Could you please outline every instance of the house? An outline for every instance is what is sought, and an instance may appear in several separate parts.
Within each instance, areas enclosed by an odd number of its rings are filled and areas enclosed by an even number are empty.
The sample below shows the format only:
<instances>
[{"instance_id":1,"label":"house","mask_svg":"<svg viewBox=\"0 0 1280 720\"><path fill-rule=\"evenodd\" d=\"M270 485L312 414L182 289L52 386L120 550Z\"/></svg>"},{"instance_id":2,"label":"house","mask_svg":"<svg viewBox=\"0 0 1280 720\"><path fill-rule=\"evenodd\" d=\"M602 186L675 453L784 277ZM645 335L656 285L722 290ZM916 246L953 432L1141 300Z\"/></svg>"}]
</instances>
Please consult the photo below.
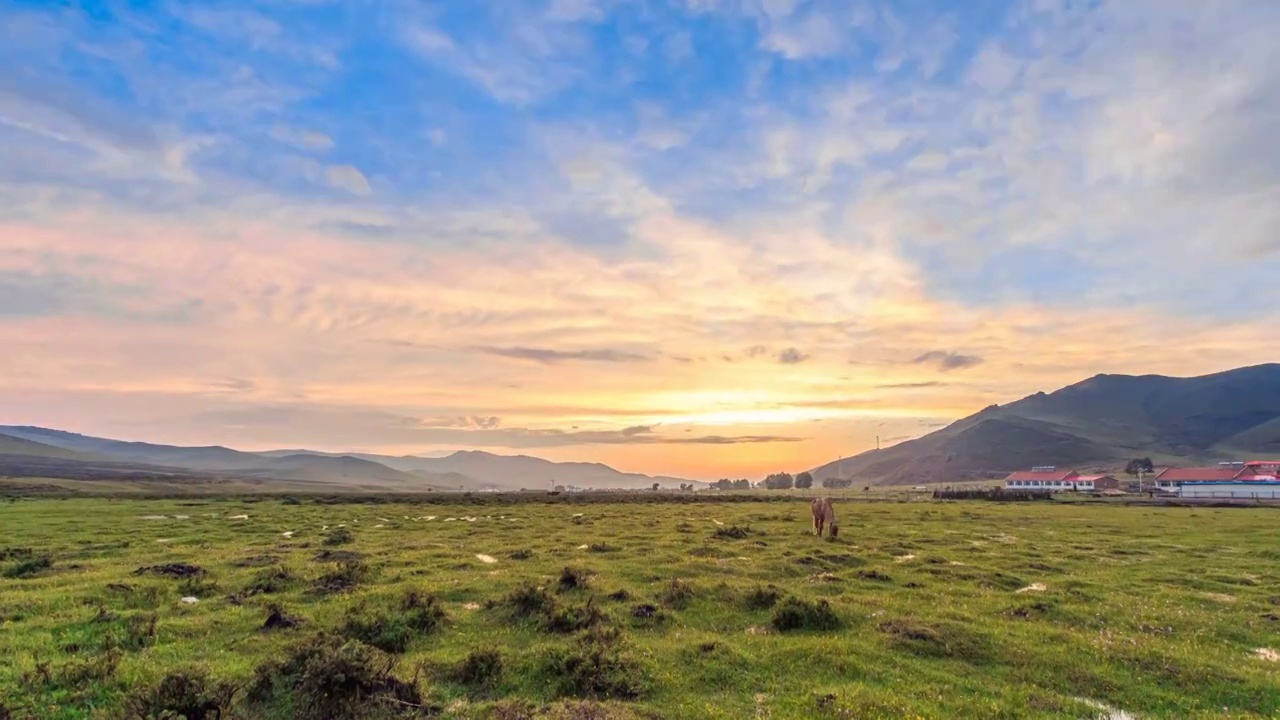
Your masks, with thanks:
<instances>
[{"instance_id":1,"label":"house","mask_svg":"<svg viewBox=\"0 0 1280 720\"><path fill-rule=\"evenodd\" d=\"M1005 489L1063 491L1093 491L1119 488L1119 481L1111 475L1081 475L1075 471L1064 471L1052 466L1035 467L1030 471L1021 471L1010 474L1005 481Z\"/></svg>"},{"instance_id":2,"label":"house","mask_svg":"<svg viewBox=\"0 0 1280 720\"><path fill-rule=\"evenodd\" d=\"M1219 482L1233 479L1239 472L1240 468L1227 464L1222 466L1208 467L1178 468L1166 468L1154 477L1154 483L1157 488L1174 491L1185 482Z\"/></svg>"},{"instance_id":3,"label":"house","mask_svg":"<svg viewBox=\"0 0 1280 720\"><path fill-rule=\"evenodd\" d=\"M1079 476L1077 472L1059 470L1052 466L1034 467L1031 471L1021 471L1010 474L1005 481L1005 489L1063 490L1070 489L1069 482Z\"/></svg>"},{"instance_id":4,"label":"house","mask_svg":"<svg viewBox=\"0 0 1280 720\"><path fill-rule=\"evenodd\" d=\"M1217 476L1182 480L1178 487L1179 496L1186 498L1255 499L1280 499L1280 460L1268 460L1231 463L1223 463L1217 469Z\"/></svg>"},{"instance_id":5,"label":"house","mask_svg":"<svg viewBox=\"0 0 1280 720\"><path fill-rule=\"evenodd\" d=\"M1071 480L1075 485L1074 489L1081 491L1119 490L1119 483L1118 479L1110 475L1079 475Z\"/></svg>"}]
</instances>

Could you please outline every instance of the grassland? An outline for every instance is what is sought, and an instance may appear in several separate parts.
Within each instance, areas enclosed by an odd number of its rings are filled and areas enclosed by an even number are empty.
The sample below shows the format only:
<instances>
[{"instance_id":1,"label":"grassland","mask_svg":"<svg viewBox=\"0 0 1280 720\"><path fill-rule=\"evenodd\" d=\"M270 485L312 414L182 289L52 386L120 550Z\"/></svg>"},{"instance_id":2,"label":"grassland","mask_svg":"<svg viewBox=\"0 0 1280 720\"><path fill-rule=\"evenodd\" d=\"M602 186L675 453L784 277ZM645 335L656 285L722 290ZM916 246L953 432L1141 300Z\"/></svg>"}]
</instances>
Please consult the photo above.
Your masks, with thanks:
<instances>
[{"instance_id":1,"label":"grassland","mask_svg":"<svg viewBox=\"0 0 1280 720\"><path fill-rule=\"evenodd\" d=\"M807 508L799 502L663 503L490 502L483 504L314 502L307 499L162 499L17 499L0 507L0 717L25 718L161 717L163 707L186 707L188 718L237 717L654 718L1094 718L1104 705L1145 717L1280 717L1280 665L1257 650L1280 647L1280 510L1148 508L1046 503L842 502L840 539L822 541L808 534Z\"/></svg>"}]
</instances>

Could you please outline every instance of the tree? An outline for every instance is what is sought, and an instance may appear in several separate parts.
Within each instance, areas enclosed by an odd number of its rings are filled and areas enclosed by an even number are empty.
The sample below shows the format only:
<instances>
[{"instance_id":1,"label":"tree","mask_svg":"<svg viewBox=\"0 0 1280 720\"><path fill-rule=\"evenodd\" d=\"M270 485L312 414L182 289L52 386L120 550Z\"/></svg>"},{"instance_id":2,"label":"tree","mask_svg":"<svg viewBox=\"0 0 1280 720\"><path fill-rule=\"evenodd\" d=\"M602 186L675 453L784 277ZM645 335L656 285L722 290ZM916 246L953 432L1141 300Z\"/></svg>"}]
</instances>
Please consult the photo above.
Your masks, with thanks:
<instances>
[{"instance_id":1,"label":"tree","mask_svg":"<svg viewBox=\"0 0 1280 720\"><path fill-rule=\"evenodd\" d=\"M794 486L798 489L810 489L813 485L813 479L812 474L806 471L800 473L795 477Z\"/></svg>"},{"instance_id":2,"label":"tree","mask_svg":"<svg viewBox=\"0 0 1280 720\"><path fill-rule=\"evenodd\" d=\"M748 490L751 488L751 484L749 480L742 478L743 479L734 480L731 486L735 489Z\"/></svg>"},{"instance_id":3,"label":"tree","mask_svg":"<svg viewBox=\"0 0 1280 720\"><path fill-rule=\"evenodd\" d=\"M652 491L656 492L659 490L660 486L658 482L654 482L652 485Z\"/></svg>"},{"instance_id":4,"label":"tree","mask_svg":"<svg viewBox=\"0 0 1280 720\"><path fill-rule=\"evenodd\" d=\"M769 475L764 481L764 485L766 489L775 490L783 490L792 488L794 485L794 478L788 473L783 472Z\"/></svg>"},{"instance_id":5,"label":"tree","mask_svg":"<svg viewBox=\"0 0 1280 720\"><path fill-rule=\"evenodd\" d=\"M823 479L821 483L824 488L849 488L852 484L852 479L828 478Z\"/></svg>"},{"instance_id":6,"label":"tree","mask_svg":"<svg viewBox=\"0 0 1280 720\"><path fill-rule=\"evenodd\" d=\"M1148 457L1131 459L1127 464L1125 468L1125 473L1131 475L1137 475L1140 473L1149 473L1154 471L1154 466L1152 460Z\"/></svg>"}]
</instances>

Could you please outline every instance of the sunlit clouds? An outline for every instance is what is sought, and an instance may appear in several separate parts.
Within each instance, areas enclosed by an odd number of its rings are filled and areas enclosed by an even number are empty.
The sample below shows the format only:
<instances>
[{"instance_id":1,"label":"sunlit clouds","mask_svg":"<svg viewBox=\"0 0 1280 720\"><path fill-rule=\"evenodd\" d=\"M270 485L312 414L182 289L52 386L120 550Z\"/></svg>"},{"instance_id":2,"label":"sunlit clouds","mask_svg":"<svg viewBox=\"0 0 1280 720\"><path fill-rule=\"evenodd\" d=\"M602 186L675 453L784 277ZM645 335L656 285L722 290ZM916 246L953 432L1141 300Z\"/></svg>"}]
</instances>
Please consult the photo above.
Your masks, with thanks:
<instances>
[{"instance_id":1,"label":"sunlit clouds","mask_svg":"<svg viewBox=\"0 0 1280 720\"><path fill-rule=\"evenodd\" d=\"M79 9L0 10L0 377L0 421L160 442L422 453L472 448L610 463L622 469L709 479L807 468L882 443L917 436L985 406L1106 372L1196 374L1276 359L1280 306L1267 288L1280 268L1280 165L1274 126L1280 119L1279 9L1264 3L1012 3L978 17L944 2L899 18L895 4L851 3L514 3L501 13L457 8L226 5L202 14L129 11L92 21Z\"/></svg>"}]
</instances>

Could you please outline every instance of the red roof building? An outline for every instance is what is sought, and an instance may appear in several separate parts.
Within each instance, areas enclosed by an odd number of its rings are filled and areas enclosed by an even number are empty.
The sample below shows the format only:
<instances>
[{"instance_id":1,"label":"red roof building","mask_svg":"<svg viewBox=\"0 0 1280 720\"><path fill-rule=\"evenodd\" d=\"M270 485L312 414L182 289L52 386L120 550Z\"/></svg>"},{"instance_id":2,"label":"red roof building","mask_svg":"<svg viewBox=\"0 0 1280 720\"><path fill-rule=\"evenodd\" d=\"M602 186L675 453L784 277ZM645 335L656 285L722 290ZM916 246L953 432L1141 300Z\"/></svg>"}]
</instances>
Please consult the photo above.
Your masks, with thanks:
<instances>
[{"instance_id":1,"label":"red roof building","mask_svg":"<svg viewBox=\"0 0 1280 720\"><path fill-rule=\"evenodd\" d=\"M1077 471L1052 469L1046 467L1012 473L1006 478L1005 485L1006 489L1065 491L1079 490L1118 489L1118 481L1113 477L1105 475L1080 475Z\"/></svg>"},{"instance_id":2,"label":"red roof building","mask_svg":"<svg viewBox=\"0 0 1280 720\"><path fill-rule=\"evenodd\" d=\"M1241 471L1241 467L1225 466L1180 468L1168 468L1158 473L1154 479L1156 487L1169 489L1178 487L1182 482L1224 481L1234 479Z\"/></svg>"}]
</instances>

